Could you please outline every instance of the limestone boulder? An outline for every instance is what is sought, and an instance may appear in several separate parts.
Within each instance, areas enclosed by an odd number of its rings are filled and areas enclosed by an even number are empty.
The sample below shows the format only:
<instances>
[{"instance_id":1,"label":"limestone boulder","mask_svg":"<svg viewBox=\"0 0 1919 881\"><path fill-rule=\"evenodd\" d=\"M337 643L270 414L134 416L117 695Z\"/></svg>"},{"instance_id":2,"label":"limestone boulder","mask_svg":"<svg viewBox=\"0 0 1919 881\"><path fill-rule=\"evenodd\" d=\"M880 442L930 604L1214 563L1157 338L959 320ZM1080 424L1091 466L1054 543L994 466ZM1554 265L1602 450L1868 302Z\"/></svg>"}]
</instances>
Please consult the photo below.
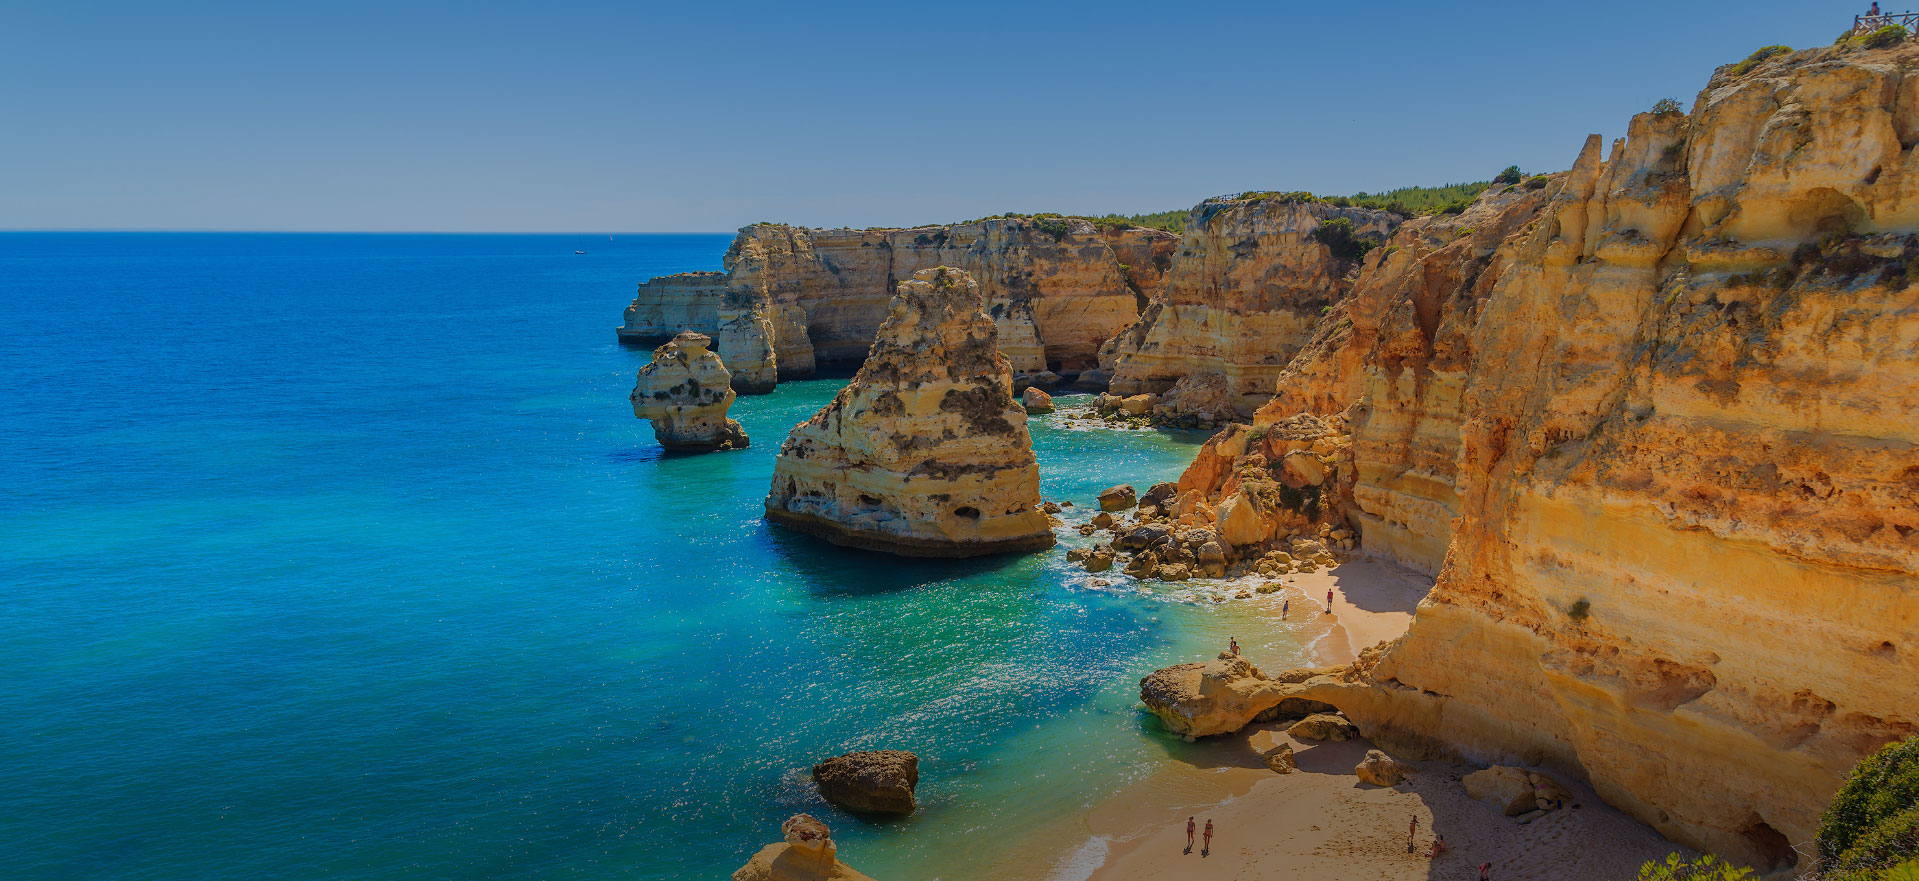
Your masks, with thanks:
<instances>
[{"instance_id":1,"label":"limestone boulder","mask_svg":"<svg viewBox=\"0 0 1919 881\"><path fill-rule=\"evenodd\" d=\"M1506 766L1494 766L1465 775L1461 782L1470 797L1496 806L1507 816L1515 816L1536 809L1533 781L1525 769Z\"/></svg>"},{"instance_id":2,"label":"limestone boulder","mask_svg":"<svg viewBox=\"0 0 1919 881\"><path fill-rule=\"evenodd\" d=\"M1148 394L1138 394L1125 397L1119 402L1118 411L1126 416L1148 416L1157 401L1157 396Z\"/></svg>"},{"instance_id":3,"label":"limestone boulder","mask_svg":"<svg viewBox=\"0 0 1919 881\"><path fill-rule=\"evenodd\" d=\"M1055 412L1052 397L1048 393L1036 387L1029 387L1022 393L1021 403L1028 414L1042 414Z\"/></svg>"},{"instance_id":4,"label":"limestone boulder","mask_svg":"<svg viewBox=\"0 0 1919 881\"><path fill-rule=\"evenodd\" d=\"M1380 750L1369 750L1355 769L1354 773L1363 781L1378 786L1394 786L1403 781L1410 771L1410 767L1393 759Z\"/></svg>"},{"instance_id":5,"label":"limestone boulder","mask_svg":"<svg viewBox=\"0 0 1919 881\"><path fill-rule=\"evenodd\" d=\"M870 814L909 814L916 808L915 793L918 781L918 759L913 753L899 750L880 750L850 753L820 762L812 770L812 775L821 793L830 803L852 812Z\"/></svg>"},{"instance_id":6,"label":"limestone boulder","mask_svg":"<svg viewBox=\"0 0 1919 881\"><path fill-rule=\"evenodd\" d=\"M1264 676L1254 665L1237 655L1222 652L1216 659L1202 663L1183 664L1159 670L1141 680L1141 698L1149 710L1174 734L1198 737L1237 732L1286 696L1287 687Z\"/></svg>"},{"instance_id":7,"label":"limestone boulder","mask_svg":"<svg viewBox=\"0 0 1919 881\"><path fill-rule=\"evenodd\" d=\"M902 284L860 370L832 402L791 431L778 456L764 510L772 522L842 544L912 556L964 556L1037 550L1055 543L1050 521L1040 506L1038 473L1024 411L1011 396L1009 362L998 353L996 324L984 313L977 284L964 271L942 268L921 270Z\"/></svg>"},{"instance_id":8,"label":"limestone boulder","mask_svg":"<svg viewBox=\"0 0 1919 881\"><path fill-rule=\"evenodd\" d=\"M1288 733L1298 739L1322 741L1346 741L1358 736L1358 731L1352 723L1339 715L1320 713L1305 717L1288 728Z\"/></svg>"},{"instance_id":9,"label":"limestone boulder","mask_svg":"<svg viewBox=\"0 0 1919 881\"><path fill-rule=\"evenodd\" d=\"M1118 485L1110 488L1100 493L1098 497L1100 507L1102 511L1110 512L1121 511L1134 507L1136 503L1136 490L1130 485Z\"/></svg>"},{"instance_id":10,"label":"limestone boulder","mask_svg":"<svg viewBox=\"0 0 1919 881\"><path fill-rule=\"evenodd\" d=\"M796 814L781 825L784 841L766 846L731 876L734 881L873 881L869 878L836 859L837 847L826 824L807 814Z\"/></svg>"},{"instance_id":11,"label":"limestone boulder","mask_svg":"<svg viewBox=\"0 0 1919 881\"><path fill-rule=\"evenodd\" d=\"M1290 774L1297 770L1294 748L1289 744L1282 743L1262 754L1262 760L1269 769L1280 774Z\"/></svg>"},{"instance_id":12,"label":"limestone boulder","mask_svg":"<svg viewBox=\"0 0 1919 881\"><path fill-rule=\"evenodd\" d=\"M669 450L698 452L746 448L750 441L739 423L725 415L736 395L732 387L731 376L719 357L710 350L711 338L687 331L654 350L651 361L640 370L630 399L635 417L650 420L658 443Z\"/></svg>"}]
</instances>

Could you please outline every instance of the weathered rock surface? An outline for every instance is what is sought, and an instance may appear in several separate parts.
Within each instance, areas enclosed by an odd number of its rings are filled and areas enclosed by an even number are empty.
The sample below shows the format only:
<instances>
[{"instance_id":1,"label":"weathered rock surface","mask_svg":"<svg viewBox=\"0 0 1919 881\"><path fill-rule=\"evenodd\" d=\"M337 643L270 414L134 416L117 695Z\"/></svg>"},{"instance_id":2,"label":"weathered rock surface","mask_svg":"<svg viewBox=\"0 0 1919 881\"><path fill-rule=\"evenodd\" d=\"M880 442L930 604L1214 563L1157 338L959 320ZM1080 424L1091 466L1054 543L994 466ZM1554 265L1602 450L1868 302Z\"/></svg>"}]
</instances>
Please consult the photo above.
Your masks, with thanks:
<instances>
[{"instance_id":1,"label":"weathered rock surface","mask_svg":"<svg viewBox=\"0 0 1919 881\"><path fill-rule=\"evenodd\" d=\"M1026 412L1031 415L1050 413L1054 411L1052 396L1036 387L1029 387L1021 394L1021 403Z\"/></svg>"},{"instance_id":2,"label":"weathered rock surface","mask_svg":"<svg viewBox=\"0 0 1919 881\"><path fill-rule=\"evenodd\" d=\"M1290 774L1297 770L1295 752L1291 745L1282 743L1262 754L1262 759L1265 765L1276 773L1283 774Z\"/></svg>"},{"instance_id":3,"label":"weathered rock surface","mask_svg":"<svg viewBox=\"0 0 1919 881\"><path fill-rule=\"evenodd\" d=\"M1919 293L1910 270L1919 258L1918 47L1875 51L1817 49L1776 58L1738 76L1722 67L1688 113L1640 114L1605 159L1595 137L1572 168L1532 194L1495 193L1469 246L1424 239L1375 258L1357 285L1393 288L1363 356L1349 350L1293 375L1320 389L1361 387L1351 419L1354 479L1346 505L1369 546L1440 575L1405 636L1303 693L1339 705L1374 741L1558 767L1587 778L1604 798L1680 842L1766 868L1790 865L1849 766L1873 749L1919 728L1919 419ZM1324 409L1345 392L1306 389L1293 401Z\"/></svg>"},{"instance_id":4,"label":"weathered rock surface","mask_svg":"<svg viewBox=\"0 0 1919 881\"><path fill-rule=\"evenodd\" d=\"M836 858L837 847L830 837L830 829L823 823L807 814L796 814L782 825L784 842L767 845L731 876L734 881L873 881L869 877L858 872Z\"/></svg>"},{"instance_id":5,"label":"weathered rock surface","mask_svg":"<svg viewBox=\"0 0 1919 881\"><path fill-rule=\"evenodd\" d=\"M1173 733L1195 737L1237 732L1285 697L1285 688L1281 683L1268 679L1251 663L1232 653L1221 653L1215 660L1199 663L1182 664L1156 671L1141 680L1141 700Z\"/></svg>"},{"instance_id":6,"label":"weathered rock surface","mask_svg":"<svg viewBox=\"0 0 1919 881\"><path fill-rule=\"evenodd\" d=\"M668 450L693 451L731 450L748 447L749 440L740 423L725 416L735 397L729 372L719 357L709 350L710 339L702 334L683 333L653 351L652 360L640 370L630 400L636 417L651 420L656 439Z\"/></svg>"},{"instance_id":7,"label":"weathered rock surface","mask_svg":"<svg viewBox=\"0 0 1919 881\"><path fill-rule=\"evenodd\" d=\"M1310 740L1329 741L1346 741L1358 736L1358 731L1353 724L1341 716L1330 714L1314 714L1295 723L1288 729L1288 733L1297 738Z\"/></svg>"},{"instance_id":8,"label":"weathered rock surface","mask_svg":"<svg viewBox=\"0 0 1919 881\"><path fill-rule=\"evenodd\" d=\"M770 520L838 543L913 556L959 556L1037 550L1054 544L1048 516L1040 509L1038 475L1024 410L1011 397L1010 366L996 349L997 330L983 311L977 286L963 270L924 269L903 284L862 368L833 401L790 433L777 460L765 511Z\"/></svg>"},{"instance_id":9,"label":"weathered rock surface","mask_svg":"<svg viewBox=\"0 0 1919 881\"><path fill-rule=\"evenodd\" d=\"M1362 781L1379 786L1394 786L1403 781L1410 771L1409 767L1395 760L1380 750L1375 749L1368 751L1355 768L1354 772Z\"/></svg>"},{"instance_id":10,"label":"weathered rock surface","mask_svg":"<svg viewBox=\"0 0 1919 881\"><path fill-rule=\"evenodd\" d=\"M1048 370L1078 372L1095 366L1099 346L1136 319L1147 291L1157 291L1178 237L1142 228L1099 227L1079 219L992 218L971 223L908 229L821 230L762 223L742 229L726 255L726 273L691 273L659 278L642 284L619 332L622 340L649 341L689 329L715 335L727 363L749 363L744 349L767 350L779 380L811 376L817 363L859 363L886 317L897 282L930 267L951 266L968 271L979 284L987 312L999 326L1001 350L1017 371L1037 374ZM754 316L730 337L720 327L744 316Z\"/></svg>"},{"instance_id":11,"label":"weathered rock surface","mask_svg":"<svg viewBox=\"0 0 1919 881\"><path fill-rule=\"evenodd\" d=\"M1136 503L1136 489L1130 485L1118 485L1101 492L1098 497L1100 507L1103 512L1123 511L1133 507Z\"/></svg>"},{"instance_id":12,"label":"weathered rock surface","mask_svg":"<svg viewBox=\"0 0 1919 881\"><path fill-rule=\"evenodd\" d=\"M913 753L899 750L881 750L850 753L820 762L811 771L821 793L829 802L852 812L874 814L910 814L916 807L915 794L918 781L918 759Z\"/></svg>"},{"instance_id":13,"label":"weathered rock surface","mask_svg":"<svg viewBox=\"0 0 1919 881\"><path fill-rule=\"evenodd\" d=\"M1346 297L1352 283L1346 278L1352 267L1313 235L1321 223L1337 218L1348 221L1360 237L1384 238L1400 221L1388 212L1268 197L1208 200L1193 210L1167 273L1163 295L1153 298L1137 322L1101 349L1101 367L1112 372L1111 389L1119 395L1166 392L1189 375L1218 374L1228 388L1236 414L1249 415L1271 397L1276 379L1293 355L1307 342L1324 309Z\"/></svg>"}]
</instances>

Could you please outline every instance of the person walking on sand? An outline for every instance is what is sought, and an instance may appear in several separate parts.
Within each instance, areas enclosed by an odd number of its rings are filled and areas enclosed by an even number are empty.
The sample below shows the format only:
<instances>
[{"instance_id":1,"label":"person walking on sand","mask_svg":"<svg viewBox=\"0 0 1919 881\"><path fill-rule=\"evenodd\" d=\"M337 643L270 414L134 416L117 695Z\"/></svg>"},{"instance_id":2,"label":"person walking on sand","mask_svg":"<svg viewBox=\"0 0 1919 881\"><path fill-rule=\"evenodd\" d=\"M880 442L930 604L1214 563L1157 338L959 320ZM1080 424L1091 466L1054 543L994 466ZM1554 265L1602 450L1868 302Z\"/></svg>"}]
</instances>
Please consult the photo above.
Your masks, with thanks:
<instances>
[{"instance_id":1,"label":"person walking on sand","mask_svg":"<svg viewBox=\"0 0 1919 881\"><path fill-rule=\"evenodd\" d=\"M1210 817L1205 825L1203 835L1204 843L1202 849L1202 855L1207 855L1210 851L1210 843L1213 836L1213 823Z\"/></svg>"},{"instance_id":2,"label":"person walking on sand","mask_svg":"<svg viewBox=\"0 0 1919 881\"><path fill-rule=\"evenodd\" d=\"M1287 618L1289 614L1290 600L1287 599L1282 602L1282 618L1283 620Z\"/></svg>"},{"instance_id":3,"label":"person walking on sand","mask_svg":"<svg viewBox=\"0 0 1919 881\"><path fill-rule=\"evenodd\" d=\"M1196 830L1195 818L1190 816L1186 825L1187 842L1186 853L1190 853L1194 845Z\"/></svg>"},{"instance_id":4,"label":"person walking on sand","mask_svg":"<svg viewBox=\"0 0 1919 881\"><path fill-rule=\"evenodd\" d=\"M1478 868L1478 881L1491 881L1492 864L1489 862L1482 862Z\"/></svg>"},{"instance_id":5,"label":"person walking on sand","mask_svg":"<svg viewBox=\"0 0 1919 881\"><path fill-rule=\"evenodd\" d=\"M1415 848L1415 839L1419 823L1417 814L1414 814L1411 818L1409 826L1407 853L1413 853Z\"/></svg>"}]
</instances>

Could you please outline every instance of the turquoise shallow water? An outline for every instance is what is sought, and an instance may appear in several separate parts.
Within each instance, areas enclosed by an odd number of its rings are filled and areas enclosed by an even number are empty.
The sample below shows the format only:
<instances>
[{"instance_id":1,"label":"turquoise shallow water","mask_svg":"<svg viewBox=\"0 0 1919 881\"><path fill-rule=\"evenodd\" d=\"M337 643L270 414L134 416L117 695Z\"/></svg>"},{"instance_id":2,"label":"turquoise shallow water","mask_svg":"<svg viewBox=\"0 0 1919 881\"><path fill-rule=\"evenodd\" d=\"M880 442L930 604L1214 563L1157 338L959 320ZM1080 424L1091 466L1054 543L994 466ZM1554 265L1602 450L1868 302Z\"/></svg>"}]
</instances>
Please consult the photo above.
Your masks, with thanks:
<instances>
[{"instance_id":1,"label":"turquoise shallow water","mask_svg":"<svg viewBox=\"0 0 1919 881\"><path fill-rule=\"evenodd\" d=\"M914 562L839 549L771 528L758 518L775 451L786 430L826 401L844 380L798 382L734 406L756 444L748 452L665 457L625 402L643 353L614 346L613 325L637 278L717 266L728 236L424 236L157 234L0 234L0 413L0 669L0 844L13 879L725 878L795 810L815 810L833 824L847 860L881 878L976 878L1045 867L994 867L981 851L1087 807L1150 770L1169 747L1133 705L1138 675L1218 646L1241 612L1080 585L1062 552L973 562ZM1172 478L1201 437L1066 430L1043 418L1033 427L1047 497L1085 502L1110 483ZM903 822L868 824L835 813L812 797L803 770L821 756L864 747L908 747L923 756L922 812Z\"/></svg>"}]
</instances>

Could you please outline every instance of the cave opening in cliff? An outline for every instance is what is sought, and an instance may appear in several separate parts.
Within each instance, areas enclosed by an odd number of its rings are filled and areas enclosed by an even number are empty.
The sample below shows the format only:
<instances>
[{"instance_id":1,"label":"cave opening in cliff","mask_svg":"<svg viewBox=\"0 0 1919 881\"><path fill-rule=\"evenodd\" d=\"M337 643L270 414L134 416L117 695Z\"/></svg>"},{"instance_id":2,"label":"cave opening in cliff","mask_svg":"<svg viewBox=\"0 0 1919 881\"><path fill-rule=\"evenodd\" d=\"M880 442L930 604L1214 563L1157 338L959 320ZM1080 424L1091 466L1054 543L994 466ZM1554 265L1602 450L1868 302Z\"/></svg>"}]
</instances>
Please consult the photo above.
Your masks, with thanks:
<instances>
[{"instance_id":1,"label":"cave opening in cliff","mask_svg":"<svg viewBox=\"0 0 1919 881\"><path fill-rule=\"evenodd\" d=\"M1753 821L1741 834L1752 849L1760 858L1763 864L1761 868L1768 871L1796 865L1798 854L1787 837L1762 819L1755 816Z\"/></svg>"}]
</instances>

